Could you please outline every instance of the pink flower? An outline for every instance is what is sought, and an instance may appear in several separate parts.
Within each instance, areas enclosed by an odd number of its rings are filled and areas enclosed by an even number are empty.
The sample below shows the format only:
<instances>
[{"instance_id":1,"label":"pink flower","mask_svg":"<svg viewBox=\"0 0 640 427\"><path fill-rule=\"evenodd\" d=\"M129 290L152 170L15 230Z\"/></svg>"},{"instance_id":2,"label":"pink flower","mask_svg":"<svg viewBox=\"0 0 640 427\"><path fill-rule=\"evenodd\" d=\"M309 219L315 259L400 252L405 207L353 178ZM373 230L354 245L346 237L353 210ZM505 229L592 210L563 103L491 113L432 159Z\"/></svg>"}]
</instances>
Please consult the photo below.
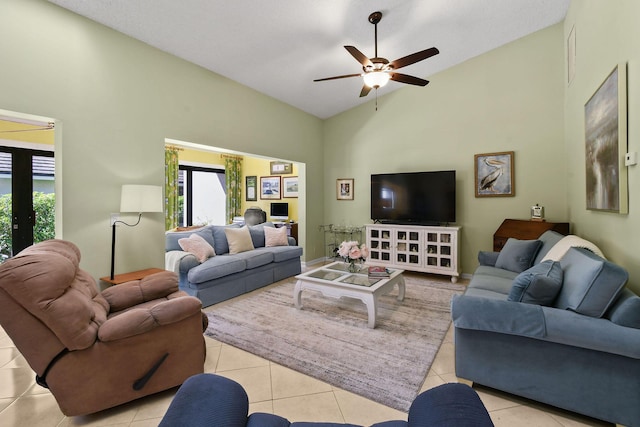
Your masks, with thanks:
<instances>
[{"instance_id":1,"label":"pink flower","mask_svg":"<svg viewBox=\"0 0 640 427\"><path fill-rule=\"evenodd\" d=\"M352 259L358 259L362 256L361 254L361 250L357 246L353 246L355 247L352 247L349 253L349 257Z\"/></svg>"}]
</instances>

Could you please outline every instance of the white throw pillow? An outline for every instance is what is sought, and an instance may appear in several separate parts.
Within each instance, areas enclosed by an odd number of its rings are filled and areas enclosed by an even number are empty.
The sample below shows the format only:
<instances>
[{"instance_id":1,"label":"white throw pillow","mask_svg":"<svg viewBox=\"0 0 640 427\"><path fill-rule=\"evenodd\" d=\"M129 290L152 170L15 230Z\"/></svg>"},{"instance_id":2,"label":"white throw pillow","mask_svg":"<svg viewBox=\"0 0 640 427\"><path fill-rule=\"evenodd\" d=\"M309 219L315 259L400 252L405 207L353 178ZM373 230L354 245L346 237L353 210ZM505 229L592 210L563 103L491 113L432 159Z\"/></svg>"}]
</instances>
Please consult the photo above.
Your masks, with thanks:
<instances>
[{"instance_id":1,"label":"white throw pillow","mask_svg":"<svg viewBox=\"0 0 640 427\"><path fill-rule=\"evenodd\" d=\"M235 254L254 249L253 243L251 237L250 232L247 226L244 226L240 228L225 228L224 230L229 246L229 254Z\"/></svg>"},{"instance_id":2,"label":"white throw pillow","mask_svg":"<svg viewBox=\"0 0 640 427\"><path fill-rule=\"evenodd\" d=\"M207 259L216 255L213 248L204 238L197 234L192 234L187 238L178 239L178 243L183 250L187 252L192 253L198 260L201 263L207 260Z\"/></svg>"},{"instance_id":3,"label":"white throw pillow","mask_svg":"<svg viewBox=\"0 0 640 427\"><path fill-rule=\"evenodd\" d=\"M265 241L265 247L284 246L288 246L287 232L287 228L284 226L279 228L271 227L264 227Z\"/></svg>"}]
</instances>

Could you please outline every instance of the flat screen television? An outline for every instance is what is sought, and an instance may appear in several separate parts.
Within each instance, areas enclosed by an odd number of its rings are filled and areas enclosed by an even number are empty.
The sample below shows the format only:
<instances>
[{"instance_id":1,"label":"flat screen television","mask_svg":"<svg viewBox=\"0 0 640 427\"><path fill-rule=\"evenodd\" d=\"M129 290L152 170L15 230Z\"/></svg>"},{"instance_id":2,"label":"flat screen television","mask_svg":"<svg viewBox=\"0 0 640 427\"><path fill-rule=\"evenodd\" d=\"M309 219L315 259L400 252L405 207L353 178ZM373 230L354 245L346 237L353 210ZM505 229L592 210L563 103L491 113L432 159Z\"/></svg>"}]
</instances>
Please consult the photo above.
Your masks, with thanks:
<instances>
[{"instance_id":1,"label":"flat screen television","mask_svg":"<svg viewBox=\"0 0 640 427\"><path fill-rule=\"evenodd\" d=\"M438 225L446 223L454 223L456 219L456 174L454 169L445 171L399 173L371 174L371 219L377 222L424 225Z\"/></svg>"},{"instance_id":2,"label":"flat screen television","mask_svg":"<svg viewBox=\"0 0 640 427\"><path fill-rule=\"evenodd\" d=\"M270 219L280 221L287 221L289 216L288 203L280 202L272 202L270 206Z\"/></svg>"}]
</instances>

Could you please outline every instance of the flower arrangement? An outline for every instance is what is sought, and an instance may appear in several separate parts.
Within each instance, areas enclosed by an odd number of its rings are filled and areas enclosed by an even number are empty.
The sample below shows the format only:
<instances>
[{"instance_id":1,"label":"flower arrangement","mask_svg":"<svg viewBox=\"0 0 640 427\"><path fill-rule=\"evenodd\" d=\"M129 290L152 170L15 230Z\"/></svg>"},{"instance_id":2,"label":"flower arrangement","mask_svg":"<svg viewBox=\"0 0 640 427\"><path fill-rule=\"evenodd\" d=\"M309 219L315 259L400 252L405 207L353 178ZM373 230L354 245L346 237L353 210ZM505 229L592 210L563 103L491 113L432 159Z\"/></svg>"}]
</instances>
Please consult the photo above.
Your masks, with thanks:
<instances>
[{"instance_id":1,"label":"flower arrangement","mask_svg":"<svg viewBox=\"0 0 640 427\"><path fill-rule=\"evenodd\" d=\"M349 263L349 271L353 271L357 270L355 263L357 261L365 261L368 256L369 252L367 247L365 244L359 245L358 241L343 241L339 246L337 251L338 255L342 257L345 261Z\"/></svg>"}]
</instances>

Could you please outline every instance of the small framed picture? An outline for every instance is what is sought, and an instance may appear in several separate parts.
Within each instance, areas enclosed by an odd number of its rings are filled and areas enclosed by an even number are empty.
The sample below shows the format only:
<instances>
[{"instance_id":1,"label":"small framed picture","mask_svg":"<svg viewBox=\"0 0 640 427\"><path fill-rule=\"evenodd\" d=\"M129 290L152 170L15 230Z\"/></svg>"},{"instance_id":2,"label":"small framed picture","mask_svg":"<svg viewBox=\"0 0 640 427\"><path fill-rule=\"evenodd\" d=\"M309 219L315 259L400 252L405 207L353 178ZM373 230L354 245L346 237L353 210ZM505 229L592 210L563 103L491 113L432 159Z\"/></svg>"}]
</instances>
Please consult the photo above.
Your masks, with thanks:
<instances>
[{"instance_id":1,"label":"small framed picture","mask_svg":"<svg viewBox=\"0 0 640 427\"><path fill-rule=\"evenodd\" d=\"M260 177L260 199L270 199L272 200L277 199L281 199L281 177L277 176L268 176L264 177Z\"/></svg>"},{"instance_id":2,"label":"small framed picture","mask_svg":"<svg viewBox=\"0 0 640 427\"><path fill-rule=\"evenodd\" d=\"M475 155L475 197L511 197L515 196L515 183L514 178L515 174L514 163L514 151L503 152L480 154Z\"/></svg>"},{"instance_id":3,"label":"small framed picture","mask_svg":"<svg viewBox=\"0 0 640 427\"><path fill-rule=\"evenodd\" d=\"M246 176L246 201L257 201L257 176Z\"/></svg>"},{"instance_id":4,"label":"small framed picture","mask_svg":"<svg viewBox=\"0 0 640 427\"><path fill-rule=\"evenodd\" d=\"M337 179L336 184L336 188L337 200L354 200L354 179L350 178L348 179Z\"/></svg>"},{"instance_id":5,"label":"small framed picture","mask_svg":"<svg viewBox=\"0 0 640 427\"><path fill-rule=\"evenodd\" d=\"M270 175L276 175L289 174L293 173L293 164L288 162L276 161L272 161L270 164Z\"/></svg>"},{"instance_id":6,"label":"small framed picture","mask_svg":"<svg viewBox=\"0 0 640 427\"><path fill-rule=\"evenodd\" d=\"M283 197L286 198L298 198L298 176L292 177L282 177Z\"/></svg>"}]
</instances>

